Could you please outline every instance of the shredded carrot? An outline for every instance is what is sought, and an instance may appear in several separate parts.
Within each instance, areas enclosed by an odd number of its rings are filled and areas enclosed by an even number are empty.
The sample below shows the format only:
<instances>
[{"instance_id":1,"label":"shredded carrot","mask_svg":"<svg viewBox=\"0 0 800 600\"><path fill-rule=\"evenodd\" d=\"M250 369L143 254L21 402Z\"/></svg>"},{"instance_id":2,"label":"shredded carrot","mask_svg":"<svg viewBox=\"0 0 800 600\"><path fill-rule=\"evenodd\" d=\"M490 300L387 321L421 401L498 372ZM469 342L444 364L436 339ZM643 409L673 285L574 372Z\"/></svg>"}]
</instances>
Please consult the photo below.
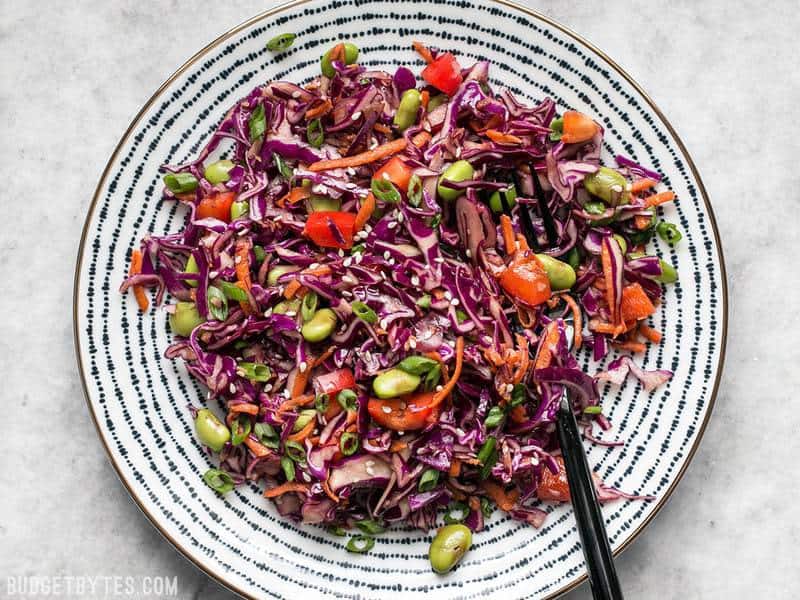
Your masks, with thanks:
<instances>
[{"instance_id":1,"label":"shredded carrot","mask_svg":"<svg viewBox=\"0 0 800 600\"><path fill-rule=\"evenodd\" d=\"M297 293L302 286L298 279L295 279L288 283L284 291L284 297L287 299L292 299Z\"/></svg>"},{"instance_id":2,"label":"shredded carrot","mask_svg":"<svg viewBox=\"0 0 800 600\"><path fill-rule=\"evenodd\" d=\"M331 489L327 480L325 480L322 484L323 489L327 496L336 503L339 503L339 498Z\"/></svg>"},{"instance_id":3,"label":"shredded carrot","mask_svg":"<svg viewBox=\"0 0 800 600\"><path fill-rule=\"evenodd\" d=\"M229 413L237 414L239 413L243 413L251 415L257 415L259 411L259 407L257 405L249 403L239 403L228 406Z\"/></svg>"},{"instance_id":4,"label":"shredded carrot","mask_svg":"<svg viewBox=\"0 0 800 600\"><path fill-rule=\"evenodd\" d=\"M406 441L400 440L396 440L391 443L390 448L390 452L398 452L404 450L408 445Z\"/></svg>"},{"instance_id":5,"label":"shredded carrot","mask_svg":"<svg viewBox=\"0 0 800 600\"><path fill-rule=\"evenodd\" d=\"M645 200L646 206L649 207L657 206L671 201L675 199L675 193L671 191L666 191L664 192L658 193L648 197Z\"/></svg>"},{"instance_id":6,"label":"shredded carrot","mask_svg":"<svg viewBox=\"0 0 800 600\"><path fill-rule=\"evenodd\" d=\"M133 288L134 296L137 302L139 309L143 312L148 311L149 303L146 293L143 287L136 284ZM141 273L143 258L141 251L137 250L133 250L131 256L131 262L129 274L131 276Z\"/></svg>"},{"instance_id":7,"label":"shredded carrot","mask_svg":"<svg viewBox=\"0 0 800 600\"><path fill-rule=\"evenodd\" d=\"M311 368L307 368L302 372L298 369L293 382L290 399L295 399L302 396L307 386L311 370Z\"/></svg>"},{"instance_id":8,"label":"shredded carrot","mask_svg":"<svg viewBox=\"0 0 800 600\"><path fill-rule=\"evenodd\" d=\"M616 304L613 276L610 252L605 244L601 244L601 259L605 285L606 298L611 314L611 320L614 324L619 322L619 316Z\"/></svg>"},{"instance_id":9,"label":"shredded carrot","mask_svg":"<svg viewBox=\"0 0 800 600\"><path fill-rule=\"evenodd\" d=\"M527 413L523 405L518 405L511 409L509 414L511 419L515 423L524 423L527 419Z\"/></svg>"},{"instance_id":10,"label":"shredded carrot","mask_svg":"<svg viewBox=\"0 0 800 600\"><path fill-rule=\"evenodd\" d=\"M421 131L415 135L412 139L412 144L419 148L425 145L431 138L431 134L425 131Z\"/></svg>"},{"instance_id":11,"label":"shredded carrot","mask_svg":"<svg viewBox=\"0 0 800 600\"><path fill-rule=\"evenodd\" d=\"M638 230L642 230L646 229L650 226L651 220L651 216L647 215L636 215L634 218L634 222L635 226Z\"/></svg>"},{"instance_id":12,"label":"shredded carrot","mask_svg":"<svg viewBox=\"0 0 800 600\"><path fill-rule=\"evenodd\" d=\"M581 349L582 341L582 314L580 309L575 301L568 293L565 293L560 296L570 308L573 315L573 345L575 350Z\"/></svg>"},{"instance_id":13,"label":"shredded carrot","mask_svg":"<svg viewBox=\"0 0 800 600\"><path fill-rule=\"evenodd\" d=\"M457 337L455 348L456 358L455 367L452 375L449 380L440 391L436 392L433 397L430 406L436 406L442 402L451 392L454 388L462 370L464 357L464 337Z\"/></svg>"},{"instance_id":14,"label":"shredded carrot","mask_svg":"<svg viewBox=\"0 0 800 600\"><path fill-rule=\"evenodd\" d=\"M373 129L381 133L387 134L391 133L392 129L388 126L381 123L376 123L373 125Z\"/></svg>"},{"instance_id":15,"label":"shredded carrot","mask_svg":"<svg viewBox=\"0 0 800 600\"><path fill-rule=\"evenodd\" d=\"M430 98L430 94L428 90L423 90L420 95L421 103L422 106L424 110L427 110L428 105Z\"/></svg>"},{"instance_id":16,"label":"shredded carrot","mask_svg":"<svg viewBox=\"0 0 800 600\"><path fill-rule=\"evenodd\" d=\"M516 247L515 237L511 220L508 215L503 214L500 218L502 233L507 255L512 255L515 253Z\"/></svg>"},{"instance_id":17,"label":"shredded carrot","mask_svg":"<svg viewBox=\"0 0 800 600\"><path fill-rule=\"evenodd\" d=\"M434 59L429 49L421 42L417 41L413 41L412 44L413 49L420 55L427 64L434 62Z\"/></svg>"},{"instance_id":18,"label":"shredded carrot","mask_svg":"<svg viewBox=\"0 0 800 600\"><path fill-rule=\"evenodd\" d=\"M614 324L591 320L588 327L594 332L608 334L616 336L625 331L625 324Z\"/></svg>"},{"instance_id":19,"label":"shredded carrot","mask_svg":"<svg viewBox=\"0 0 800 600\"><path fill-rule=\"evenodd\" d=\"M627 350L635 353L642 352L646 351L646 345L638 342L627 341L625 342L613 342L616 347L623 350Z\"/></svg>"},{"instance_id":20,"label":"shredded carrot","mask_svg":"<svg viewBox=\"0 0 800 600\"><path fill-rule=\"evenodd\" d=\"M316 419L311 419L301 430L288 436L287 440L299 442L304 440L310 436L317 424Z\"/></svg>"},{"instance_id":21,"label":"shredded carrot","mask_svg":"<svg viewBox=\"0 0 800 600\"><path fill-rule=\"evenodd\" d=\"M355 219L354 226L354 231L360 231L368 221L374 211L376 205L376 201L371 191L361 204Z\"/></svg>"},{"instance_id":22,"label":"shredded carrot","mask_svg":"<svg viewBox=\"0 0 800 600\"><path fill-rule=\"evenodd\" d=\"M651 188L657 184L655 180L648 178L642 178L632 183L630 191L633 195L643 191L647 190Z\"/></svg>"},{"instance_id":23,"label":"shredded carrot","mask_svg":"<svg viewBox=\"0 0 800 600\"><path fill-rule=\"evenodd\" d=\"M250 271L250 251L249 244L243 240L241 240L236 246L234 263L235 261L235 270L238 281L242 283L245 289L249 291L252 286Z\"/></svg>"},{"instance_id":24,"label":"shredded carrot","mask_svg":"<svg viewBox=\"0 0 800 600\"><path fill-rule=\"evenodd\" d=\"M307 394L303 395L300 395L294 398L289 399L281 403L278 409L278 412L288 412L293 410L298 407L309 405L314 402L315 398L314 394Z\"/></svg>"},{"instance_id":25,"label":"shredded carrot","mask_svg":"<svg viewBox=\"0 0 800 600\"><path fill-rule=\"evenodd\" d=\"M530 250L527 240L523 234L517 234L516 239L517 243L517 247L520 251L525 252Z\"/></svg>"},{"instance_id":26,"label":"shredded carrot","mask_svg":"<svg viewBox=\"0 0 800 600\"><path fill-rule=\"evenodd\" d=\"M458 458L453 458L450 465L448 473L450 477L459 477L461 470L461 462Z\"/></svg>"},{"instance_id":27,"label":"shredded carrot","mask_svg":"<svg viewBox=\"0 0 800 600\"><path fill-rule=\"evenodd\" d=\"M519 349L516 355L519 359L519 365L516 370L512 380L512 382L516 384L522 381L526 374L530 365L530 357L528 347L528 339L517 333L516 338Z\"/></svg>"},{"instance_id":28,"label":"shredded carrot","mask_svg":"<svg viewBox=\"0 0 800 600\"><path fill-rule=\"evenodd\" d=\"M544 333L544 340L538 353L535 360L534 369L540 369L550 366L552 359L552 353L560 338L560 333L557 321L551 321L546 327Z\"/></svg>"},{"instance_id":29,"label":"shredded carrot","mask_svg":"<svg viewBox=\"0 0 800 600\"><path fill-rule=\"evenodd\" d=\"M405 149L407 142L405 138L399 138L399 139L386 143L366 152L343 158L319 161L312 164L308 167L310 171L316 172L340 168L354 167L369 164L398 153Z\"/></svg>"},{"instance_id":30,"label":"shredded carrot","mask_svg":"<svg viewBox=\"0 0 800 600\"><path fill-rule=\"evenodd\" d=\"M519 499L519 491L515 488L509 492L506 492L503 486L497 484L491 481L485 481L481 484L483 488L489 496L497 505L500 509L508 512L514 507Z\"/></svg>"},{"instance_id":31,"label":"shredded carrot","mask_svg":"<svg viewBox=\"0 0 800 600\"><path fill-rule=\"evenodd\" d=\"M331 61L336 61L343 62L345 58L345 47L344 43L339 43L330 50L329 57Z\"/></svg>"},{"instance_id":32,"label":"shredded carrot","mask_svg":"<svg viewBox=\"0 0 800 600\"><path fill-rule=\"evenodd\" d=\"M331 267L327 265L322 265L312 268L307 268L302 271L302 274L306 275L321 276L329 275L332 271Z\"/></svg>"},{"instance_id":33,"label":"shredded carrot","mask_svg":"<svg viewBox=\"0 0 800 600\"><path fill-rule=\"evenodd\" d=\"M296 482L287 482L274 488L269 489L264 492L263 496L267 498L272 498L280 496L286 493L293 492L308 493L308 485Z\"/></svg>"},{"instance_id":34,"label":"shredded carrot","mask_svg":"<svg viewBox=\"0 0 800 600\"><path fill-rule=\"evenodd\" d=\"M271 450L250 436L248 436L244 439L244 443L256 457L261 458L271 454Z\"/></svg>"},{"instance_id":35,"label":"shredded carrot","mask_svg":"<svg viewBox=\"0 0 800 600\"><path fill-rule=\"evenodd\" d=\"M510 134L501 132L494 129L488 129L484 132L489 138L495 142L505 144L513 144L517 145L522 144L523 140L517 136Z\"/></svg>"},{"instance_id":36,"label":"shredded carrot","mask_svg":"<svg viewBox=\"0 0 800 600\"><path fill-rule=\"evenodd\" d=\"M321 364L331 356L336 350L336 346L332 345L327 349L318 357L312 361L310 368L316 367Z\"/></svg>"},{"instance_id":37,"label":"shredded carrot","mask_svg":"<svg viewBox=\"0 0 800 600\"><path fill-rule=\"evenodd\" d=\"M324 414L324 416L327 422L331 422L329 421L343 411L343 409L338 402L334 400L329 402L328 408Z\"/></svg>"},{"instance_id":38,"label":"shredded carrot","mask_svg":"<svg viewBox=\"0 0 800 600\"><path fill-rule=\"evenodd\" d=\"M333 107L332 103L330 99L325 99L324 102L313 108L306 111L305 116L306 119L312 119L323 116L329 112Z\"/></svg>"},{"instance_id":39,"label":"shredded carrot","mask_svg":"<svg viewBox=\"0 0 800 600\"><path fill-rule=\"evenodd\" d=\"M659 343L662 338L662 334L657 330L646 325L642 323L639 326L638 332L644 337L648 340L654 343Z\"/></svg>"},{"instance_id":40,"label":"shredded carrot","mask_svg":"<svg viewBox=\"0 0 800 600\"><path fill-rule=\"evenodd\" d=\"M311 196L310 188L300 187L294 187L275 203L280 207L284 207L287 202L290 204L294 204Z\"/></svg>"}]
</instances>

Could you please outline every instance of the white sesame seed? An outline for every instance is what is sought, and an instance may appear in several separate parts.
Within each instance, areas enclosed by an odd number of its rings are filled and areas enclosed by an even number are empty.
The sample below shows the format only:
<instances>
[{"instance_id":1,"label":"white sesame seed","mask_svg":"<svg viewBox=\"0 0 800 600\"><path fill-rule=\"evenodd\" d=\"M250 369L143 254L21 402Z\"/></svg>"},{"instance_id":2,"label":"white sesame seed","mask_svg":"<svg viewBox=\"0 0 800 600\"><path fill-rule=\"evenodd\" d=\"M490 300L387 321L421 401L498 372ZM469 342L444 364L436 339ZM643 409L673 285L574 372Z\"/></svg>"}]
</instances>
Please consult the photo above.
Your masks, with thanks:
<instances>
[{"instance_id":1,"label":"white sesame seed","mask_svg":"<svg viewBox=\"0 0 800 600\"><path fill-rule=\"evenodd\" d=\"M241 256L239 256L237 255L234 260L235 265L236 264L240 264L241 262Z\"/></svg>"},{"instance_id":2,"label":"white sesame seed","mask_svg":"<svg viewBox=\"0 0 800 600\"><path fill-rule=\"evenodd\" d=\"M401 212L397 214L397 218L396 216L398 222L401 223L403 222L405 218L403 213Z\"/></svg>"},{"instance_id":3,"label":"white sesame seed","mask_svg":"<svg viewBox=\"0 0 800 600\"><path fill-rule=\"evenodd\" d=\"M354 176L356 172L354 168L353 167L349 167L346 169L346 173L351 176Z\"/></svg>"},{"instance_id":4,"label":"white sesame seed","mask_svg":"<svg viewBox=\"0 0 800 600\"><path fill-rule=\"evenodd\" d=\"M381 275L382 279L387 280L388 278L385 272L381 271Z\"/></svg>"},{"instance_id":5,"label":"white sesame seed","mask_svg":"<svg viewBox=\"0 0 800 600\"><path fill-rule=\"evenodd\" d=\"M625 187L625 190L629 192L632 190L632 185L631 183L627 183Z\"/></svg>"},{"instance_id":6,"label":"white sesame seed","mask_svg":"<svg viewBox=\"0 0 800 600\"><path fill-rule=\"evenodd\" d=\"M306 373L304 372L308 369L308 365L306 361L302 361L299 366L299 369L300 373Z\"/></svg>"},{"instance_id":7,"label":"white sesame seed","mask_svg":"<svg viewBox=\"0 0 800 600\"><path fill-rule=\"evenodd\" d=\"M357 253L355 256L354 260L356 264L360 264L362 261L364 256L363 253Z\"/></svg>"},{"instance_id":8,"label":"white sesame seed","mask_svg":"<svg viewBox=\"0 0 800 600\"><path fill-rule=\"evenodd\" d=\"M344 250L340 248L338 252L338 254L340 257L344 257Z\"/></svg>"},{"instance_id":9,"label":"white sesame seed","mask_svg":"<svg viewBox=\"0 0 800 600\"><path fill-rule=\"evenodd\" d=\"M441 264L441 263L445 262L445 259L442 257L438 257L434 258L434 261Z\"/></svg>"},{"instance_id":10,"label":"white sesame seed","mask_svg":"<svg viewBox=\"0 0 800 600\"><path fill-rule=\"evenodd\" d=\"M263 388L263 391L266 392L270 392L273 388L272 384L265 384Z\"/></svg>"},{"instance_id":11,"label":"white sesame seed","mask_svg":"<svg viewBox=\"0 0 800 600\"><path fill-rule=\"evenodd\" d=\"M455 155L456 158L460 158L461 157L462 149L460 146L456 148Z\"/></svg>"},{"instance_id":12,"label":"white sesame seed","mask_svg":"<svg viewBox=\"0 0 800 600\"><path fill-rule=\"evenodd\" d=\"M264 317L268 317L272 316L273 310L272 308L269 308L263 312Z\"/></svg>"},{"instance_id":13,"label":"white sesame seed","mask_svg":"<svg viewBox=\"0 0 800 600\"><path fill-rule=\"evenodd\" d=\"M207 394L207 400L210 400L212 397L212 393L209 391Z\"/></svg>"},{"instance_id":14,"label":"white sesame seed","mask_svg":"<svg viewBox=\"0 0 800 600\"><path fill-rule=\"evenodd\" d=\"M287 388L283 390L282 394L285 398L289 398L291 394L290 395L290 390Z\"/></svg>"},{"instance_id":15,"label":"white sesame seed","mask_svg":"<svg viewBox=\"0 0 800 600\"><path fill-rule=\"evenodd\" d=\"M395 265L395 261L396 262L393 258L391 258L388 260L388 264L391 266Z\"/></svg>"},{"instance_id":16,"label":"white sesame seed","mask_svg":"<svg viewBox=\"0 0 800 600\"><path fill-rule=\"evenodd\" d=\"M297 312L292 310L286 312L285 315L289 317L293 317L296 316Z\"/></svg>"},{"instance_id":17,"label":"white sesame seed","mask_svg":"<svg viewBox=\"0 0 800 600\"><path fill-rule=\"evenodd\" d=\"M452 306L457 306L460 304L460 300L457 298L453 298L450 303L451 303Z\"/></svg>"},{"instance_id":18,"label":"white sesame seed","mask_svg":"<svg viewBox=\"0 0 800 600\"><path fill-rule=\"evenodd\" d=\"M417 342L415 338L411 337L410 339L409 337L409 347L412 349L416 349L417 346Z\"/></svg>"},{"instance_id":19,"label":"white sesame seed","mask_svg":"<svg viewBox=\"0 0 800 600\"><path fill-rule=\"evenodd\" d=\"M367 224L364 226L364 230L369 233L370 232L374 229L373 228L371 225Z\"/></svg>"},{"instance_id":20,"label":"white sesame seed","mask_svg":"<svg viewBox=\"0 0 800 600\"><path fill-rule=\"evenodd\" d=\"M356 112L352 114L354 115L351 116L351 120L355 121L359 119L360 118L362 113L359 111Z\"/></svg>"},{"instance_id":21,"label":"white sesame seed","mask_svg":"<svg viewBox=\"0 0 800 600\"><path fill-rule=\"evenodd\" d=\"M435 389L435 391L442 391L443 387L442 385L437 385Z\"/></svg>"},{"instance_id":22,"label":"white sesame seed","mask_svg":"<svg viewBox=\"0 0 800 600\"><path fill-rule=\"evenodd\" d=\"M388 250L383 253L383 255L384 259L388 260L391 256L390 252Z\"/></svg>"},{"instance_id":23,"label":"white sesame seed","mask_svg":"<svg viewBox=\"0 0 800 600\"><path fill-rule=\"evenodd\" d=\"M390 176L388 172L383 172L382 175L381 175L384 180L389 181L390 181Z\"/></svg>"},{"instance_id":24,"label":"white sesame seed","mask_svg":"<svg viewBox=\"0 0 800 600\"><path fill-rule=\"evenodd\" d=\"M319 267L320 265L319 263L315 262L311 264L310 264L308 268L311 269L315 269Z\"/></svg>"},{"instance_id":25,"label":"white sesame seed","mask_svg":"<svg viewBox=\"0 0 800 600\"><path fill-rule=\"evenodd\" d=\"M375 461L371 459L369 459L365 461L365 465L371 467L375 465Z\"/></svg>"},{"instance_id":26,"label":"white sesame seed","mask_svg":"<svg viewBox=\"0 0 800 600\"><path fill-rule=\"evenodd\" d=\"M229 386L229 390L231 394L232 394L236 393L236 389L237 389L234 383L230 383Z\"/></svg>"},{"instance_id":27,"label":"white sesame seed","mask_svg":"<svg viewBox=\"0 0 800 600\"><path fill-rule=\"evenodd\" d=\"M466 249L465 252L465 254L468 258L472 256L472 253L470 249Z\"/></svg>"},{"instance_id":28,"label":"white sesame seed","mask_svg":"<svg viewBox=\"0 0 800 600\"><path fill-rule=\"evenodd\" d=\"M387 414L389 414L393 411L392 410L389 406L385 406L385 404L382 408L382 411Z\"/></svg>"},{"instance_id":29,"label":"white sesame seed","mask_svg":"<svg viewBox=\"0 0 800 600\"><path fill-rule=\"evenodd\" d=\"M399 224L395 221L388 223L388 229L395 229L398 225Z\"/></svg>"},{"instance_id":30,"label":"white sesame seed","mask_svg":"<svg viewBox=\"0 0 800 600\"><path fill-rule=\"evenodd\" d=\"M456 433L458 436L462 436L466 433L465 432L464 430L460 428L456 428Z\"/></svg>"},{"instance_id":31,"label":"white sesame seed","mask_svg":"<svg viewBox=\"0 0 800 600\"><path fill-rule=\"evenodd\" d=\"M301 92L298 90L296 90L292 92L291 97L295 99L299 98L301 96Z\"/></svg>"},{"instance_id":32,"label":"white sesame seed","mask_svg":"<svg viewBox=\"0 0 800 600\"><path fill-rule=\"evenodd\" d=\"M350 291L346 290L342 290L341 293L345 298L349 298L353 297L353 295Z\"/></svg>"},{"instance_id":33,"label":"white sesame seed","mask_svg":"<svg viewBox=\"0 0 800 600\"><path fill-rule=\"evenodd\" d=\"M452 348L456 347L455 346L455 341L447 341L446 344Z\"/></svg>"},{"instance_id":34,"label":"white sesame seed","mask_svg":"<svg viewBox=\"0 0 800 600\"><path fill-rule=\"evenodd\" d=\"M615 192L617 193L621 193L623 190L622 186L618 184L613 184L610 189Z\"/></svg>"},{"instance_id":35,"label":"white sesame seed","mask_svg":"<svg viewBox=\"0 0 800 600\"><path fill-rule=\"evenodd\" d=\"M353 284L357 283L356 279L349 275L345 275L342 277L342 281L346 283Z\"/></svg>"},{"instance_id":36,"label":"white sesame seed","mask_svg":"<svg viewBox=\"0 0 800 600\"><path fill-rule=\"evenodd\" d=\"M420 284L420 280L418 276L414 275L415 276L412 276L410 282L411 280L412 285L417 286L421 285Z\"/></svg>"},{"instance_id":37,"label":"white sesame seed","mask_svg":"<svg viewBox=\"0 0 800 600\"><path fill-rule=\"evenodd\" d=\"M209 277L210 279L214 279L218 277L219 275L218 271L210 271L209 273Z\"/></svg>"},{"instance_id":38,"label":"white sesame seed","mask_svg":"<svg viewBox=\"0 0 800 600\"><path fill-rule=\"evenodd\" d=\"M373 137L372 136L369 147L371 149L377 148L376 147L379 145L377 139Z\"/></svg>"},{"instance_id":39,"label":"white sesame seed","mask_svg":"<svg viewBox=\"0 0 800 600\"><path fill-rule=\"evenodd\" d=\"M379 324L382 329L387 329L388 326L388 322L385 318L380 320Z\"/></svg>"},{"instance_id":40,"label":"white sesame seed","mask_svg":"<svg viewBox=\"0 0 800 600\"><path fill-rule=\"evenodd\" d=\"M352 263L352 257L348 257L344 259L343 264L344 267L350 267Z\"/></svg>"},{"instance_id":41,"label":"white sesame seed","mask_svg":"<svg viewBox=\"0 0 800 600\"><path fill-rule=\"evenodd\" d=\"M448 300L452 300L453 297L451 292L448 290L447 289L444 293L444 297Z\"/></svg>"},{"instance_id":42,"label":"white sesame seed","mask_svg":"<svg viewBox=\"0 0 800 600\"><path fill-rule=\"evenodd\" d=\"M374 471L373 467L369 466L366 466L365 469L366 473L371 476L374 476Z\"/></svg>"}]
</instances>

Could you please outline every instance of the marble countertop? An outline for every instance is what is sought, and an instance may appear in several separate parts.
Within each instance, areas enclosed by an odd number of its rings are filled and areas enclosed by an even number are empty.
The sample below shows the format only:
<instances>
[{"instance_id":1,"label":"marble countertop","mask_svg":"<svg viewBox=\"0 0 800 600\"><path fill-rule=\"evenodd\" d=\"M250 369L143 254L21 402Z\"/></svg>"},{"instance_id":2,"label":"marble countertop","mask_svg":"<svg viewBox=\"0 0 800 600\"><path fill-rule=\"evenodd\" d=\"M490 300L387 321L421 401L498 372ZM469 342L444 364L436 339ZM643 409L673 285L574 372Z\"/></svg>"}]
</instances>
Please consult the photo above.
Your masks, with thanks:
<instances>
[{"instance_id":1,"label":"marble countertop","mask_svg":"<svg viewBox=\"0 0 800 600\"><path fill-rule=\"evenodd\" d=\"M645 3L611 0L601 3L544 0L528 4L587 37L627 69L657 102L682 137L698 165L715 208L727 262L731 300L727 362L713 417L698 453L672 499L643 535L617 561L627 598L796 598L800 539L796 502L800 488L795 460L800 449L796 397L800 387L797 296L800 277L794 263L800 251L797 154L800 72L796 67L798 16L794 2L721 2L660 1ZM178 598L228 598L230 594L187 562L163 539L131 501L107 461L84 402L73 353L71 306L73 268L85 212L106 159L137 110L178 65L216 36L271 5L272 1L232 0L199 9L189 0L156 2L80 0L47 4L7 0L0 15L0 111L4 143L0 145L4 205L11 220L0 234L0 324L0 373L3 383L3 451L0 455L0 591L7 576L92 576L117 575L178 577ZM586 585L568 595L573 600L591 597Z\"/></svg>"}]
</instances>

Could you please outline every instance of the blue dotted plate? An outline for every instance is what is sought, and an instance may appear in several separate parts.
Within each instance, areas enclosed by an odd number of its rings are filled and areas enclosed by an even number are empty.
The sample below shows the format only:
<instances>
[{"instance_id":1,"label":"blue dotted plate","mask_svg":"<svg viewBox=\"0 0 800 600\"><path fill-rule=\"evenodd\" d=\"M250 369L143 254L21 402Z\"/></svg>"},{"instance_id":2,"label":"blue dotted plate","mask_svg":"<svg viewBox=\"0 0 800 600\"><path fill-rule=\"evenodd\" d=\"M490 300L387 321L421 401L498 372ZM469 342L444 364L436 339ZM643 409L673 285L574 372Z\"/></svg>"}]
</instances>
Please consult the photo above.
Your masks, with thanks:
<instances>
[{"instance_id":1,"label":"blue dotted plate","mask_svg":"<svg viewBox=\"0 0 800 600\"><path fill-rule=\"evenodd\" d=\"M623 153L662 173L680 200L662 211L684 231L684 240L676 249L659 242L658 251L679 268L680 284L670 287L654 321L666 337L660 346L647 350L644 367L675 370L673 381L648 395L632 380L620 389L606 387L604 404L615 427L602 436L626 440L625 448L590 447L589 461L605 481L626 491L657 495L656 502L620 501L603 507L613 549L620 551L641 531L668 497L694 453L711 412L724 354L727 299L723 261L711 208L691 159L667 121L627 74L587 42L544 17L508 3L489 0L315 0L290 4L252 19L212 43L177 71L144 106L115 150L97 188L85 225L76 274L74 308L76 347L87 400L102 441L123 483L154 525L191 561L230 588L247 597L306 598L314 597L415 598L432 592L436 598L552 597L576 585L586 574L570 507L550 505L547 523L539 530L495 514L459 568L444 578L432 573L426 557L431 536L406 528L383 535L368 556L345 553L342 540L312 526L301 526L281 519L253 484L221 498L201 482L201 474L213 464L197 443L186 404L202 404L205 394L179 363L162 358L169 339L164 311L140 315L132 296L120 296L116 290L126 274L128 253L147 232L161 234L181 228L185 214L176 204L160 202L160 164L180 163L196 155L232 103L256 85L274 79L307 81L318 73L320 53L340 39L351 39L362 49L362 63L378 68L407 64L418 71L422 65L410 48L412 38L450 50L468 62L488 58L493 86L506 87L532 101L549 94L564 109L573 108L594 116L606 128L605 158L612 165L614 154ZM277 56L264 48L267 41L283 31L299 34L292 48Z\"/></svg>"}]
</instances>

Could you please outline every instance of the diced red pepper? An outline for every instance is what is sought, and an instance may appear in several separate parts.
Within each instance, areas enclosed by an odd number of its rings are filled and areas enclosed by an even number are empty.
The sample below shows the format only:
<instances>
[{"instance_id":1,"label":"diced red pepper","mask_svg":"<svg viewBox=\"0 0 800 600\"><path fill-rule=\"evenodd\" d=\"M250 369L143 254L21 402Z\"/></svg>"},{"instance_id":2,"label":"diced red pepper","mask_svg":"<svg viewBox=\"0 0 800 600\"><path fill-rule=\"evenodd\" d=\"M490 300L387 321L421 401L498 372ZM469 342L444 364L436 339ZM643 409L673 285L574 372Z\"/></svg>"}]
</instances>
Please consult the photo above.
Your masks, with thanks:
<instances>
[{"instance_id":1,"label":"diced red pepper","mask_svg":"<svg viewBox=\"0 0 800 600\"><path fill-rule=\"evenodd\" d=\"M303 234L319 246L324 247L350 249L353 244L354 230L356 214L338 211L318 211L310 214L307 219Z\"/></svg>"},{"instance_id":2,"label":"diced red pepper","mask_svg":"<svg viewBox=\"0 0 800 600\"><path fill-rule=\"evenodd\" d=\"M196 219L214 218L226 222L230 221L230 208L236 197L236 193L232 192L214 193L202 199L199 204L195 213Z\"/></svg>"},{"instance_id":3,"label":"diced red pepper","mask_svg":"<svg viewBox=\"0 0 800 600\"><path fill-rule=\"evenodd\" d=\"M373 179L386 179L395 185L399 189L406 193L409 182L413 172L400 157L396 156L391 159L373 175Z\"/></svg>"},{"instance_id":4,"label":"diced red pepper","mask_svg":"<svg viewBox=\"0 0 800 600\"><path fill-rule=\"evenodd\" d=\"M341 391L345 389L354 389L356 384L352 370L349 368L341 368L319 376L315 377L313 382L314 390L317 395L326 394L334 401L336 396Z\"/></svg>"},{"instance_id":5,"label":"diced red pepper","mask_svg":"<svg viewBox=\"0 0 800 600\"><path fill-rule=\"evenodd\" d=\"M566 502L570 500L570 493L563 458L559 456L555 458L559 467L559 474L554 474L546 467L542 469L541 479L537 487L536 494L540 500L547 501Z\"/></svg>"},{"instance_id":6,"label":"diced red pepper","mask_svg":"<svg viewBox=\"0 0 800 600\"><path fill-rule=\"evenodd\" d=\"M452 95L458 88L462 81L461 68L455 57L449 53L444 53L440 55L422 71L422 78L428 83L448 95Z\"/></svg>"},{"instance_id":7,"label":"diced red pepper","mask_svg":"<svg viewBox=\"0 0 800 600\"><path fill-rule=\"evenodd\" d=\"M385 428L397 431L412 431L422 429L432 422L438 412L438 404L434 402L435 392L423 392L392 399L381 399L371 398L368 402L368 412L374 421Z\"/></svg>"},{"instance_id":8,"label":"diced red pepper","mask_svg":"<svg viewBox=\"0 0 800 600\"><path fill-rule=\"evenodd\" d=\"M532 254L528 256L515 257L512 263L500 274L499 281L501 286L512 298L532 307L536 306L546 301L551 296L551 286L545 270L541 264Z\"/></svg>"}]
</instances>

